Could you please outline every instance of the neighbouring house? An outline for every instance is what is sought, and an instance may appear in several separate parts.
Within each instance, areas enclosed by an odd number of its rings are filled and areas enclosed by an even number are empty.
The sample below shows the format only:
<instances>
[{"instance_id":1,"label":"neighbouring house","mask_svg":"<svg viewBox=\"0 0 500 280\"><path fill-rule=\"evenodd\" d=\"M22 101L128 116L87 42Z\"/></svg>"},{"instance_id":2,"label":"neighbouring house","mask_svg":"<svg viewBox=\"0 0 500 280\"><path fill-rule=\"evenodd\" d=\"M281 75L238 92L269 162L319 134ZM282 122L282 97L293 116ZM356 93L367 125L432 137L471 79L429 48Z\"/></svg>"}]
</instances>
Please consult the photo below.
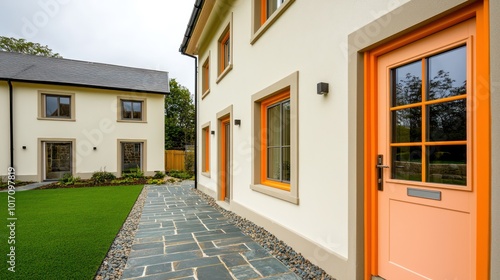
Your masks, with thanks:
<instances>
[{"instance_id":1,"label":"neighbouring house","mask_svg":"<svg viewBox=\"0 0 500 280\"><path fill-rule=\"evenodd\" d=\"M0 138L0 176L5 176L8 172L8 167L14 166L17 180L33 181L57 180L67 173L84 178L90 178L93 172L101 170L111 172L118 176L133 169L139 168L147 175L153 175L155 171L164 171L164 95L169 92L168 72L164 72L82 61L29 55L7 52L0 52L0 126L2 131Z\"/></svg>"},{"instance_id":2,"label":"neighbouring house","mask_svg":"<svg viewBox=\"0 0 500 280\"><path fill-rule=\"evenodd\" d=\"M267 229L337 279L500 279L500 128L500 53L500 1L432 0L405 1L367 0L342 1L328 0L196 0L180 49L181 53L194 57L197 64L197 188L217 199L221 205Z\"/></svg>"}]
</instances>

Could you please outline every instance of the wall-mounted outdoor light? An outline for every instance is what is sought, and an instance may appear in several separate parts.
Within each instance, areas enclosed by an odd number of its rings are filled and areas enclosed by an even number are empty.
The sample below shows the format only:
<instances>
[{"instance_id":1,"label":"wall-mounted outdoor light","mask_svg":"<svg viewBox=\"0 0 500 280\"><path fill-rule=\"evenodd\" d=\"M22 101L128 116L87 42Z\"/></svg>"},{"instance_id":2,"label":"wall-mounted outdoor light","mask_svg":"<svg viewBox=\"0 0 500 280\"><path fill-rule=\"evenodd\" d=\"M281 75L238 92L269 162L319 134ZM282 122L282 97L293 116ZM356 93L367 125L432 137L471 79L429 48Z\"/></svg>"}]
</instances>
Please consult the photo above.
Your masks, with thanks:
<instances>
[{"instance_id":1,"label":"wall-mounted outdoor light","mask_svg":"<svg viewBox=\"0 0 500 280\"><path fill-rule=\"evenodd\" d=\"M235 119L234 121L234 125L240 126L241 124L241 120L239 119Z\"/></svg>"},{"instance_id":2,"label":"wall-mounted outdoor light","mask_svg":"<svg viewBox=\"0 0 500 280\"><path fill-rule=\"evenodd\" d=\"M97 147L93 147L93 150L97 150Z\"/></svg>"},{"instance_id":3,"label":"wall-mounted outdoor light","mask_svg":"<svg viewBox=\"0 0 500 280\"><path fill-rule=\"evenodd\" d=\"M212 130L211 133L211 135L215 135L215 131Z\"/></svg>"},{"instance_id":4,"label":"wall-mounted outdoor light","mask_svg":"<svg viewBox=\"0 0 500 280\"><path fill-rule=\"evenodd\" d=\"M25 150L28 148L26 146L22 146L22 149Z\"/></svg>"},{"instance_id":5,"label":"wall-mounted outdoor light","mask_svg":"<svg viewBox=\"0 0 500 280\"><path fill-rule=\"evenodd\" d=\"M329 91L329 84L327 83L321 82L317 84L317 94L322 95L324 95L328 93Z\"/></svg>"}]
</instances>

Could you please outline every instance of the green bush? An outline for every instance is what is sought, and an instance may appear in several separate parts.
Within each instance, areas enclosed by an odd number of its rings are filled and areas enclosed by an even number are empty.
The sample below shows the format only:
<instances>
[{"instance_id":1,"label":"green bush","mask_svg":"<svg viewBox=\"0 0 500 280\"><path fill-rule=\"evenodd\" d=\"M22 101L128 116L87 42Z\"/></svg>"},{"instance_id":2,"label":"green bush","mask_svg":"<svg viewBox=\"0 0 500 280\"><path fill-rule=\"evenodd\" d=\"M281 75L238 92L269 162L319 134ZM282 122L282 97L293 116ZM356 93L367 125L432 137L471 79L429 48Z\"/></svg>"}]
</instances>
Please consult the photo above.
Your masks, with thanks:
<instances>
[{"instance_id":1,"label":"green bush","mask_svg":"<svg viewBox=\"0 0 500 280\"><path fill-rule=\"evenodd\" d=\"M132 178L120 178L122 179L117 179L111 180L111 183L114 184L125 184L134 183L134 179Z\"/></svg>"},{"instance_id":2,"label":"green bush","mask_svg":"<svg viewBox=\"0 0 500 280\"><path fill-rule=\"evenodd\" d=\"M107 183L117 178L116 177L114 174L104 171L97 171L93 173L91 179L94 184L98 184Z\"/></svg>"},{"instance_id":3,"label":"green bush","mask_svg":"<svg viewBox=\"0 0 500 280\"><path fill-rule=\"evenodd\" d=\"M159 185L164 184L164 180L163 179L159 179L151 178L147 180L147 184L152 184Z\"/></svg>"},{"instance_id":4,"label":"green bush","mask_svg":"<svg viewBox=\"0 0 500 280\"><path fill-rule=\"evenodd\" d=\"M164 173L160 171L156 171L154 177L153 175L153 179L163 179L165 177L165 173Z\"/></svg>"},{"instance_id":5,"label":"green bush","mask_svg":"<svg viewBox=\"0 0 500 280\"><path fill-rule=\"evenodd\" d=\"M75 177L70 173L65 173L62 178L58 181L60 183L58 184L67 185L72 185L76 184L76 183L81 181L81 178L79 177Z\"/></svg>"},{"instance_id":6,"label":"green bush","mask_svg":"<svg viewBox=\"0 0 500 280\"><path fill-rule=\"evenodd\" d=\"M122 173L122 177L125 178L129 178L140 179L144 178L144 174L142 170L138 167L134 168L132 168Z\"/></svg>"},{"instance_id":7,"label":"green bush","mask_svg":"<svg viewBox=\"0 0 500 280\"><path fill-rule=\"evenodd\" d=\"M167 175L171 176L172 177L184 180L189 179L190 179L194 176L193 175L192 173L187 171L172 170L168 172L167 171Z\"/></svg>"}]
</instances>

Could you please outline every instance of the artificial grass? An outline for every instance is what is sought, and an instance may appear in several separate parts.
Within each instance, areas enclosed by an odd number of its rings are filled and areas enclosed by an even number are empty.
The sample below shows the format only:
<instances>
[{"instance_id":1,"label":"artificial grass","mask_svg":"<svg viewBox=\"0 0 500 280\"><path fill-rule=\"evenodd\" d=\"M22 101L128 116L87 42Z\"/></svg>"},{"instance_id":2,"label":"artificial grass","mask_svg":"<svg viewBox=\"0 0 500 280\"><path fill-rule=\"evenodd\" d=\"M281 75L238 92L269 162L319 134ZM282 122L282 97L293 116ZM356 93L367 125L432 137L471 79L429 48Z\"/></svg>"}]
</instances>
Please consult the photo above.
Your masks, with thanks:
<instances>
[{"instance_id":1,"label":"artificial grass","mask_svg":"<svg viewBox=\"0 0 500 280\"><path fill-rule=\"evenodd\" d=\"M129 213L142 189L142 186L124 186L39 190L16 192L15 196L16 202L16 258L15 273L8 271L7 255L11 245L8 244L9 231L8 224L7 193L0 193L0 252L2 259L0 279L93 279L110 246Z\"/></svg>"}]
</instances>

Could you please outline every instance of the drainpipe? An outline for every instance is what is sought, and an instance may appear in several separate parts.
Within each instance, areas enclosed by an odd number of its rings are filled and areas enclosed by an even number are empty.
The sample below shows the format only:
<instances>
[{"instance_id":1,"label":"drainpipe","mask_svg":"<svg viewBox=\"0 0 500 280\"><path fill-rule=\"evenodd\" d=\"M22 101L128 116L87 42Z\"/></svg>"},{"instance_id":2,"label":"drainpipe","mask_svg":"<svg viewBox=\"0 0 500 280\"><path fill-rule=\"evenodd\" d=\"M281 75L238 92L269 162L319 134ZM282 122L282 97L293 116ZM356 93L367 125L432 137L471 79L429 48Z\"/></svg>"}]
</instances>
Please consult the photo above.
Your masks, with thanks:
<instances>
[{"instance_id":1,"label":"drainpipe","mask_svg":"<svg viewBox=\"0 0 500 280\"><path fill-rule=\"evenodd\" d=\"M13 134L14 132L13 121L13 87L11 81L12 80L8 80L9 90L9 104L10 124L10 167L14 168L14 138Z\"/></svg>"},{"instance_id":2,"label":"drainpipe","mask_svg":"<svg viewBox=\"0 0 500 280\"><path fill-rule=\"evenodd\" d=\"M198 163L198 126L197 128L198 120L198 107L197 103L198 79L198 68L197 57L186 53L186 49L188 44L190 40L195 26L202 9L205 0L196 0L184 37L183 41L179 50L182 54L192 58L194 58L195 74L194 104L195 106L195 141L194 158L195 156L194 164L195 180L194 184L194 188L197 189L198 177L197 169Z\"/></svg>"},{"instance_id":3,"label":"drainpipe","mask_svg":"<svg viewBox=\"0 0 500 280\"><path fill-rule=\"evenodd\" d=\"M197 169L198 171L197 165L198 167L198 126L197 128L198 120L198 111L197 92L198 75L197 68L198 70L197 63L197 57L182 52L182 54L187 56L193 58L195 63L194 64L195 72L194 70L195 76L194 100L195 110L195 132L194 159L194 171L195 177L194 188L197 189L198 176Z\"/></svg>"}]
</instances>

